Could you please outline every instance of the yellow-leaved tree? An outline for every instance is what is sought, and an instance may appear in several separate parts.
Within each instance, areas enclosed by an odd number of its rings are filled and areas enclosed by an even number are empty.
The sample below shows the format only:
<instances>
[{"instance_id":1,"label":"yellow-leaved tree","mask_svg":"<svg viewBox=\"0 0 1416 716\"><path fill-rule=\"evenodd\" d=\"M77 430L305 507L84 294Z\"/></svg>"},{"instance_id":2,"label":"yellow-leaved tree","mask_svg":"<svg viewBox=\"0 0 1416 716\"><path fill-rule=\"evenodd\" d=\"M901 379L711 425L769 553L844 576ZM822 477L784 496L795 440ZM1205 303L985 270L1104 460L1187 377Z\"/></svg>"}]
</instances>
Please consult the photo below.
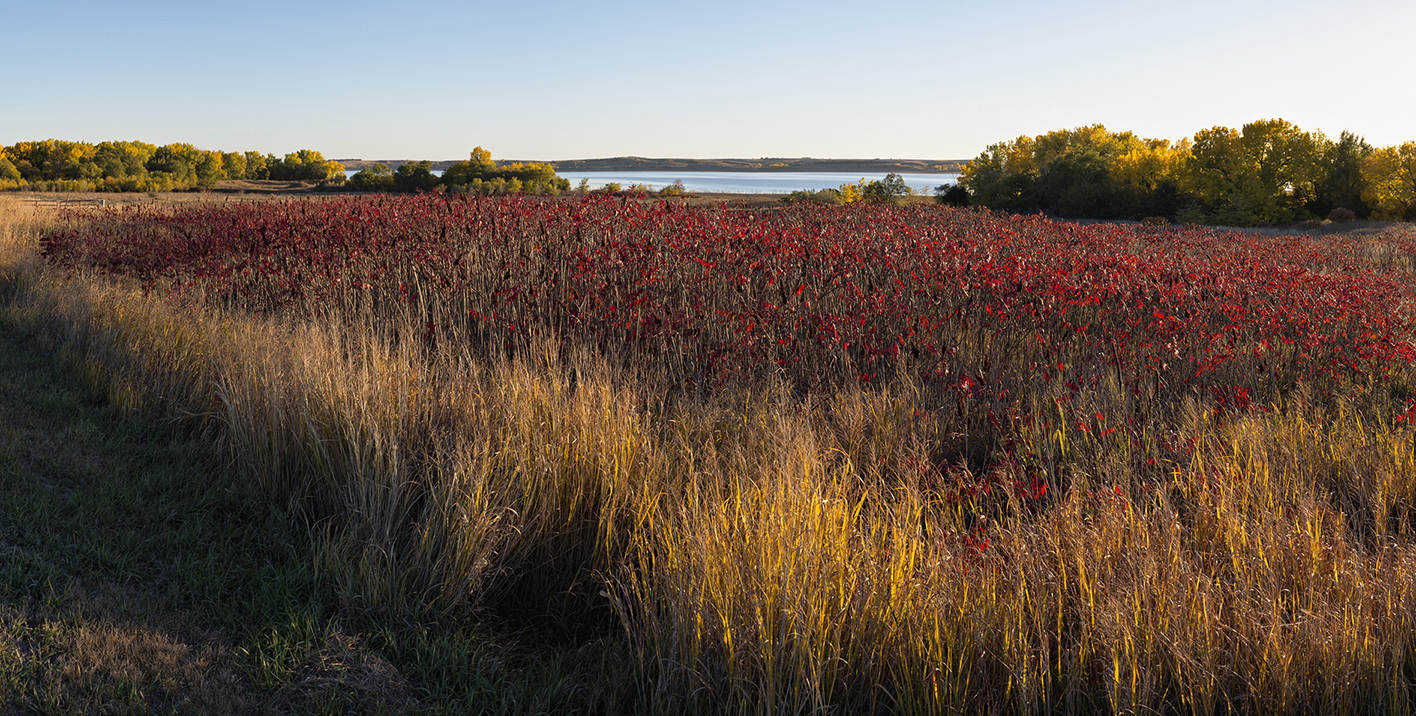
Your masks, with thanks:
<instances>
[{"instance_id":1,"label":"yellow-leaved tree","mask_svg":"<svg viewBox=\"0 0 1416 716\"><path fill-rule=\"evenodd\" d=\"M10 188L18 186L22 184L21 174L15 166L9 159L4 147L0 147L0 188Z\"/></svg>"},{"instance_id":2,"label":"yellow-leaved tree","mask_svg":"<svg viewBox=\"0 0 1416 716\"><path fill-rule=\"evenodd\" d=\"M1165 181L1177 181L1184 171L1190 155L1190 141L1186 138L1172 147L1168 139L1146 140L1143 146L1134 148L1116 158L1110 169L1111 178L1139 190L1148 192L1153 191Z\"/></svg>"},{"instance_id":3,"label":"yellow-leaved tree","mask_svg":"<svg viewBox=\"0 0 1416 716\"><path fill-rule=\"evenodd\" d=\"M1038 171L1035 159L1035 141L1031 136L1023 135L1011 141L989 145L983 153L963 167L959 183L966 188L973 202L990 208L1017 211L1031 210L1039 206L1036 183Z\"/></svg>"},{"instance_id":4,"label":"yellow-leaved tree","mask_svg":"<svg viewBox=\"0 0 1416 716\"><path fill-rule=\"evenodd\" d=\"M866 180L862 178L859 183L851 183L841 184L837 191L841 204L851 204L859 202L863 199L863 194L861 187L866 184Z\"/></svg>"},{"instance_id":5,"label":"yellow-leaved tree","mask_svg":"<svg viewBox=\"0 0 1416 716\"><path fill-rule=\"evenodd\" d=\"M1372 210L1372 218L1392 220L1416 220L1416 142L1407 142L1400 145L1375 150L1363 160L1361 169L1365 187L1362 193L1362 198Z\"/></svg>"}]
</instances>

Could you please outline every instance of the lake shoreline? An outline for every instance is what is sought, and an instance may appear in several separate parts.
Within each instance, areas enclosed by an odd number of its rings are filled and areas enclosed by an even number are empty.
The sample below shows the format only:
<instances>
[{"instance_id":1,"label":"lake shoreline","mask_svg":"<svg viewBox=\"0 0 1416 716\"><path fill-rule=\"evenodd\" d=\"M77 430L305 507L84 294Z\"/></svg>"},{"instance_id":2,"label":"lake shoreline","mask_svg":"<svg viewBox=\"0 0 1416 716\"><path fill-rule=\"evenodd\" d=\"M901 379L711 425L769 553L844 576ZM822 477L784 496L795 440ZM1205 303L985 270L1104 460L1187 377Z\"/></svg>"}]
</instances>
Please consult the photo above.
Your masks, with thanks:
<instances>
[{"instance_id":1,"label":"lake shoreline","mask_svg":"<svg viewBox=\"0 0 1416 716\"><path fill-rule=\"evenodd\" d=\"M729 159L644 158L630 156L609 158L569 160L498 160L499 165L537 162L551 165L558 173L615 171L656 172L688 171L697 172L817 172L920 173L957 174L969 160L885 159L775 158ZM381 163L393 168L414 160L382 160L338 159L350 171ZM444 170L461 160L438 160L432 162L432 170Z\"/></svg>"}]
</instances>

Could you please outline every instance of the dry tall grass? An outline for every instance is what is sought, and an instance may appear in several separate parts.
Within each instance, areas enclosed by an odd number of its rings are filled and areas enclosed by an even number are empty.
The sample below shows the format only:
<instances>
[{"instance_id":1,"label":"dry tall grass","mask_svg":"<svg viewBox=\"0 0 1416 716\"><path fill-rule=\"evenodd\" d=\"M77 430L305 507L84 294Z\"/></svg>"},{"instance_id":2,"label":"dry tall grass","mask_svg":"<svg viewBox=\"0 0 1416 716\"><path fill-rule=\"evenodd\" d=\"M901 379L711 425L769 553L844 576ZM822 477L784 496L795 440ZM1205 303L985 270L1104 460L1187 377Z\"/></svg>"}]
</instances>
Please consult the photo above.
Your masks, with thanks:
<instances>
[{"instance_id":1,"label":"dry tall grass","mask_svg":"<svg viewBox=\"0 0 1416 716\"><path fill-rule=\"evenodd\" d=\"M483 360L449 346L396 340L420 328L376 329L356 314L315 324L222 315L162 303L104 279L46 272L33 257L34 218L6 204L0 245L7 294L65 338L72 354L124 404L188 422L220 439L246 474L317 519L321 560L351 608L467 619L482 608L563 594L572 620L610 611L636 661L645 707L659 711L846 712L1249 712L1398 713L1416 711L1416 440L1368 407L1295 398L1264 413L1224 413L1197 399L1158 407L1139 444L1036 423L1021 432L1071 485L1026 505L1006 490L968 492L959 474L942 474L925 459L938 439L969 427L917 409L920 388L907 382L806 401L772 385L746 386L698 401L671 401L663 384L588 356ZM1101 385L1084 398L1101 414L1123 414L1127 396ZM1161 447L1192 445L1183 461Z\"/></svg>"}]
</instances>

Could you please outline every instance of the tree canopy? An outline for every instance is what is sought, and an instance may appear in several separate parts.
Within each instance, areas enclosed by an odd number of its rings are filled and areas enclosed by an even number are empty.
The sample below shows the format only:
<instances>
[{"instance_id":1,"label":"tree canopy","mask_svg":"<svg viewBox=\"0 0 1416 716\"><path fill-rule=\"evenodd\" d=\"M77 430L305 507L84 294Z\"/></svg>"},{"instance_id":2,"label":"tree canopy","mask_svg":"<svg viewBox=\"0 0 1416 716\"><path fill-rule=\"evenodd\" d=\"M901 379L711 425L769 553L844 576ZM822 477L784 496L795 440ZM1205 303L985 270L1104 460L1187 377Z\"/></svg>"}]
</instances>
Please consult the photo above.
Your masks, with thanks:
<instances>
[{"instance_id":1,"label":"tree canopy","mask_svg":"<svg viewBox=\"0 0 1416 716\"><path fill-rule=\"evenodd\" d=\"M1016 212L1041 211L1067 217L1109 219L1160 216L1178 220L1235 225L1275 224L1325 216L1341 207L1361 218L1404 218L1416 215L1416 143L1375 150L1359 136L1344 131L1336 142L1317 132L1308 132L1282 119L1263 119L1235 128L1215 126L1174 143L1164 139L1142 139L1130 132L1113 132L1098 124L992 144L963 169L960 185L967 190L969 203Z\"/></svg>"},{"instance_id":2,"label":"tree canopy","mask_svg":"<svg viewBox=\"0 0 1416 716\"><path fill-rule=\"evenodd\" d=\"M346 166L312 149L302 149L279 157L254 151L232 152L204 150L183 142L160 146L137 141L114 141L95 144L51 139L0 146L0 190L111 191L174 191L206 189L225 179L301 181L330 185L345 183ZM553 166L542 163L496 163L489 152L478 145L466 161L456 163L438 177L430 161L406 162L395 169L383 164L366 165L348 181L347 188L360 191L439 191L490 195L512 193L552 194L570 189L569 181L557 176Z\"/></svg>"},{"instance_id":3,"label":"tree canopy","mask_svg":"<svg viewBox=\"0 0 1416 716\"><path fill-rule=\"evenodd\" d=\"M138 141L109 141L96 144L49 139L41 141L20 142L0 149L0 189L87 191L172 191L210 188L222 179L282 179L337 183L344 179L344 167L338 163L326 160L315 150L303 150L278 158L252 151L242 153L204 150L187 143L177 143L159 146Z\"/></svg>"},{"instance_id":4,"label":"tree canopy","mask_svg":"<svg viewBox=\"0 0 1416 716\"><path fill-rule=\"evenodd\" d=\"M553 166L541 163L515 163L499 165L491 159L491 153L479 146L470 153L469 160L454 164L445 171L441 179L441 185L445 190L456 193L496 194L513 193L550 194L570 189L569 181L557 176Z\"/></svg>"}]
</instances>

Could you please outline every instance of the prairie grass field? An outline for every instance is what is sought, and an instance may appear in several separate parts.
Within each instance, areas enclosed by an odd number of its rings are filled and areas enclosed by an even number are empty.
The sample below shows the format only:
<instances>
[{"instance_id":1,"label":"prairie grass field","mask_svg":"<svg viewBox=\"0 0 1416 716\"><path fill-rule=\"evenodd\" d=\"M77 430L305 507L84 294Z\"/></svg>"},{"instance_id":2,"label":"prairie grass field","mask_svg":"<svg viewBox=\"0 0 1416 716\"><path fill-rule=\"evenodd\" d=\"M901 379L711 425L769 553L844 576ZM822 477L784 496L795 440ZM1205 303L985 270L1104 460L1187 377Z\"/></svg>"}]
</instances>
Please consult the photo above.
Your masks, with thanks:
<instances>
[{"instance_id":1,"label":"prairie grass field","mask_svg":"<svg viewBox=\"0 0 1416 716\"><path fill-rule=\"evenodd\" d=\"M746 210L594 196L574 199L414 196L269 202L160 204L36 211L14 199L0 208L0 297L112 407L208 446L236 481L297 523L315 597L409 683L389 702L451 712L722 713L1408 713L1416 710L1416 303L1416 231L1406 224L1292 233L1070 222L939 206L807 206ZM489 658L489 633L512 635L531 651Z\"/></svg>"}]
</instances>

